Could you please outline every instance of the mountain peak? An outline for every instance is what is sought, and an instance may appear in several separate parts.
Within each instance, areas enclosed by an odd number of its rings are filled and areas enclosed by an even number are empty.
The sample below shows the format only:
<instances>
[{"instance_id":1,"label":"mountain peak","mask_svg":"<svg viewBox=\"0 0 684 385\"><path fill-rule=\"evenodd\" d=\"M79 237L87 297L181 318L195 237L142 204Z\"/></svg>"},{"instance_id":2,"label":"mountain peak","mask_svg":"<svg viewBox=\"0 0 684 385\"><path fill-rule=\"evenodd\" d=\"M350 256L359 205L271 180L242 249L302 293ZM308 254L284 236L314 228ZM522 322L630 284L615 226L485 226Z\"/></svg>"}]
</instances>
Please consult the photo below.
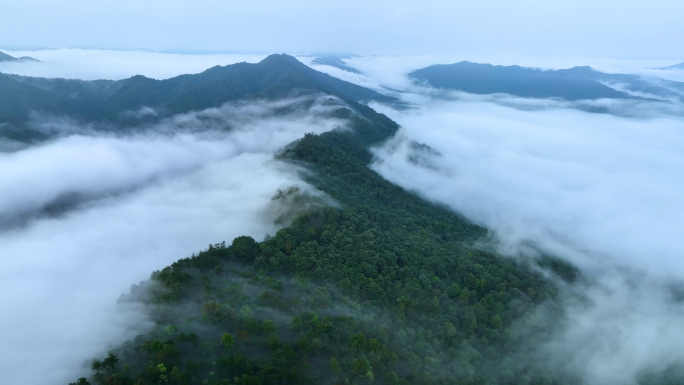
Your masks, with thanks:
<instances>
[{"instance_id":1,"label":"mountain peak","mask_svg":"<svg viewBox=\"0 0 684 385\"><path fill-rule=\"evenodd\" d=\"M570 67L569 71L580 72L595 72L597 71L590 66L576 66L571 68Z\"/></svg>"},{"instance_id":2,"label":"mountain peak","mask_svg":"<svg viewBox=\"0 0 684 385\"><path fill-rule=\"evenodd\" d=\"M258 64L269 65L297 65L306 66L294 57L290 55L286 54L271 54L260 62Z\"/></svg>"}]
</instances>

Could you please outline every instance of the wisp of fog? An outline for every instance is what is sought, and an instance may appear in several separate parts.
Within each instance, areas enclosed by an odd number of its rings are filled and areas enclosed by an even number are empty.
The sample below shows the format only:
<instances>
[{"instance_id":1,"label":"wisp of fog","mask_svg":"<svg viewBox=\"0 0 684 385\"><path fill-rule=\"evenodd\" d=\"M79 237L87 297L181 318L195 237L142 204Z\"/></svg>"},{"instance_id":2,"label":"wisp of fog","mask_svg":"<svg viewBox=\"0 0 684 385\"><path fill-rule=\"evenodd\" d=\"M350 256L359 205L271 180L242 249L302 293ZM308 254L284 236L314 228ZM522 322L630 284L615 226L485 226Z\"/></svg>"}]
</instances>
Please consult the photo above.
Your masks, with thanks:
<instances>
[{"instance_id":1,"label":"wisp of fog","mask_svg":"<svg viewBox=\"0 0 684 385\"><path fill-rule=\"evenodd\" d=\"M299 99L285 101L238 104L175 116L134 134L120 135L93 130L88 134L69 135L18 152L0 155L0 196L0 215L5 225L1 231L0 306L3 310L0 327L3 331L0 382L4 384L43 384L66 383L86 373L88 360L104 352L109 344L119 343L146 328L146 316L140 309L116 307L117 298L133 284L148 278L151 273L212 244L246 234L260 240L278 230L272 198L279 189L295 185L314 194L321 194L302 181L298 167L275 160L273 155L284 146L310 132L318 133L344 126L344 122L325 116L335 107L322 105L322 100ZM65 206L60 210L45 210L56 205ZM292 107L288 113L282 113L284 107ZM64 197L70 197L70 204L64 204Z\"/></svg>"},{"instance_id":2,"label":"wisp of fog","mask_svg":"<svg viewBox=\"0 0 684 385\"><path fill-rule=\"evenodd\" d=\"M380 105L373 106L402 125L402 131L389 142L375 150L376 159L372 167L388 179L433 201L443 203L472 220L494 231L502 252L512 256L527 253L529 245L568 260L580 268L592 283L584 287L573 287L574 294L590 299L590 303L568 300L568 321L558 325L555 336L544 346L534 348L551 363L581 376L589 383L630 384L647 370L660 370L675 362L684 362L681 346L684 341L684 305L673 300L670 287L684 281L681 258L684 253L684 203L682 171L684 167L684 120L680 115L650 114L646 117L629 117L582 112L551 101L538 102L513 98L507 106L482 97L462 94L454 100L405 95L418 104L414 109L399 111ZM427 144L440 154L417 153L411 141ZM538 106L531 110L518 107L531 103Z\"/></svg>"}]
</instances>

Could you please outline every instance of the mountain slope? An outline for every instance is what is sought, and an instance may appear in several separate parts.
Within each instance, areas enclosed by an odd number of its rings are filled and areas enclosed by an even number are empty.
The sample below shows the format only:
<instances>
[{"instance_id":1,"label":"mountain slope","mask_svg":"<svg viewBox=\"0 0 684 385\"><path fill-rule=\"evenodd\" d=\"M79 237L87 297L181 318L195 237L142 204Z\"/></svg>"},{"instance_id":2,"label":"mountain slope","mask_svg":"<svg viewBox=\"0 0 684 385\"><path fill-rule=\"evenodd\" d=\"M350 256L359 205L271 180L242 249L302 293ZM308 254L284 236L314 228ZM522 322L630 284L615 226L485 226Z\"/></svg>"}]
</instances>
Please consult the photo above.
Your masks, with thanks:
<instances>
[{"instance_id":1,"label":"mountain slope","mask_svg":"<svg viewBox=\"0 0 684 385\"><path fill-rule=\"evenodd\" d=\"M6 75L0 73L0 135L16 141L29 141L45 137L41 133L28 129L25 123L29 118L32 111L40 111L52 114L60 115L65 113L69 114L74 112L71 106L62 99L51 93L32 86L23 85Z\"/></svg>"},{"instance_id":2,"label":"mountain slope","mask_svg":"<svg viewBox=\"0 0 684 385\"><path fill-rule=\"evenodd\" d=\"M657 82L646 80L637 75L617 74L608 74L597 71L589 67L575 67L563 70L544 70L513 66L499 66L465 62L446 65L435 65L414 71L408 75L415 81L426 83L433 87L451 89L477 94L505 93L521 97L536 98L560 98L568 100L611 98L623 99L627 98L654 97L667 99L684 97L684 84L657 79ZM625 92L616 90L608 85L623 87ZM636 96L627 92L648 94Z\"/></svg>"}]
</instances>

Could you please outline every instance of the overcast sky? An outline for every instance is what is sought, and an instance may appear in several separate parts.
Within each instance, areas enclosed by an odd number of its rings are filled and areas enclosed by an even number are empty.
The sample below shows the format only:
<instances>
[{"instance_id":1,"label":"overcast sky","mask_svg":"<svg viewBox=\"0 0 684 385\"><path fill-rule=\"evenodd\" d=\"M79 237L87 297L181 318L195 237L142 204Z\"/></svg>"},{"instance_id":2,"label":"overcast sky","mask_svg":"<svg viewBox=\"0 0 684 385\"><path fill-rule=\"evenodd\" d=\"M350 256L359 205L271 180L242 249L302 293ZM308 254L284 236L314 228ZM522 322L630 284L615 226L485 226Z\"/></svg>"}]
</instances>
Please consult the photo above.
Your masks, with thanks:
<instances>
[{"instance_id":1,"label":"overcast sky","mask_svg":"<svg viewBox=\"0 0 684 385\"><path fill-rule=\"evenodd\" d=\"M635 1L631 0L523 0L435 1L378 0L372 1L350 0L335 2L312 0L275 1L271 0L232 1L204 0L187 1L159 0L136 1L130 0L105 1L65 0L59 2L43 0L9 0L3 2L3 21L0 25L0 48L11 49L52 48L88 48L231 52L284 52L298 54L325 52L351 52L364 55L426 54L461 53L474 54L492 52L534 55L666 59L683 59L684 55L679 49L684 30L680 17L684 12L684 3L672 0Z\"/></svg>"}]
</instances>

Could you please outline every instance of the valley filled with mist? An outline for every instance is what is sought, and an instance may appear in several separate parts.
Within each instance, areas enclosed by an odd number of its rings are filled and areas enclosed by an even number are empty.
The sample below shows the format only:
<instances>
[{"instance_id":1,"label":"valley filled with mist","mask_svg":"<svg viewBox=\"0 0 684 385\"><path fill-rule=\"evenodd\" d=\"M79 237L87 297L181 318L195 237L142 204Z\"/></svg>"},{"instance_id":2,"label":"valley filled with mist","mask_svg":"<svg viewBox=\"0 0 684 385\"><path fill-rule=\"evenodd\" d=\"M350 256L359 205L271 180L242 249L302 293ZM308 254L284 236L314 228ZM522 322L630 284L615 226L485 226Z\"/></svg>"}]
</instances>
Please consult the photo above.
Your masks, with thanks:
<instances>
[{"instance_id":1,"label":"valley filled with mist","mask_svg":"<svg viewBox=\"0 0 684 385\"><path fill-rule=\"evenodd\" d=\"M677 64L660 60L565 59L439 55L374 56L370 55L196 54L81 49L3 50L9 58L0 62L0 294L2 339L1 384L133 384L679 384L684 382L684 241L684 178L684 76Z\"/></svg>"}]
</instances>

